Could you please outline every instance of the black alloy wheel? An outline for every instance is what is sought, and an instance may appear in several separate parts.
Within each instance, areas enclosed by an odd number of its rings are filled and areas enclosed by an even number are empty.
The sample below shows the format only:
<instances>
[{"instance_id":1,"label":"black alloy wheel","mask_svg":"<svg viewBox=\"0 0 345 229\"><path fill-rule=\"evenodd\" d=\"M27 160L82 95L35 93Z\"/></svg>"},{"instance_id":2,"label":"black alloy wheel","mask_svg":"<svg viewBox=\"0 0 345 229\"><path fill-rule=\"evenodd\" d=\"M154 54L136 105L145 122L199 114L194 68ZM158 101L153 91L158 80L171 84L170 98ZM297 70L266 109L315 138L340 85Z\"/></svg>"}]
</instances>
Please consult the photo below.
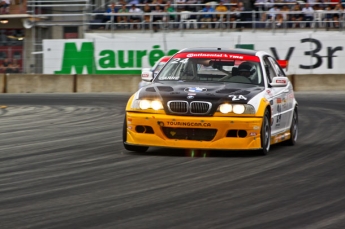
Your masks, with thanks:
<instances>
[{"instance_id":1,"label":"black alloy wheel","mask_svg":"<svg viewBox=\"0 0 345 229\"><path fill-rule=\"evenodd\" d=\"M262 149L260 151L262 155L266 155L269 153L271 142L271 125L270 121L271 119L269 111L266 109L263 119L261 131L261 147Z\"/></svg>"},{"instance_id":2,"label":"black alloy wheel","mask_svg":"<svg viewBox=\"0 0 345 229\"><path fill-rule=\"evenodd\" d=\"M295 108L293 114L292 120L290 128L290 138L287 142L288 145L292 146L296 144L298 136L298 113L297 108Z\"/></svg>"}]
</instances>

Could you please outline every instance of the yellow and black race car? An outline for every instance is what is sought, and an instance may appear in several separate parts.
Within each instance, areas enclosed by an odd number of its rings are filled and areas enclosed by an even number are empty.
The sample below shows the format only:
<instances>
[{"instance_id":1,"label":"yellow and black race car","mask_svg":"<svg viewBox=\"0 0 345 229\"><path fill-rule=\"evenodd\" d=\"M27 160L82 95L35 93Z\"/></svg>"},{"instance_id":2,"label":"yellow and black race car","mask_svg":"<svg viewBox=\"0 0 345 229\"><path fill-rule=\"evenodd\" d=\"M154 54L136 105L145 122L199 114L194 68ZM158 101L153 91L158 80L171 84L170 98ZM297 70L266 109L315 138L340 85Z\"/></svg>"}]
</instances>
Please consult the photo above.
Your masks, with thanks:
<instances>
[{"instance_id":1,"label":"yellow and black race car","mask_svg":"<svg viewBox=\"0 0 345 229\"><path fill-rule=\"evenodd\" d=\"M296 142L298 133L298 115L297 104L292 85L282 69L287 67L287 61L278 61L266 52L241 49L215 48L189 48L180 51L173 56L149 85L142 88L132 95L127 104L123 128L123 143L126 150L144 152L150 147L159 147L212 150L258 150L263 154L267 154L272 144L284 141L293 146Z\"/></svg>"}]
</instances>

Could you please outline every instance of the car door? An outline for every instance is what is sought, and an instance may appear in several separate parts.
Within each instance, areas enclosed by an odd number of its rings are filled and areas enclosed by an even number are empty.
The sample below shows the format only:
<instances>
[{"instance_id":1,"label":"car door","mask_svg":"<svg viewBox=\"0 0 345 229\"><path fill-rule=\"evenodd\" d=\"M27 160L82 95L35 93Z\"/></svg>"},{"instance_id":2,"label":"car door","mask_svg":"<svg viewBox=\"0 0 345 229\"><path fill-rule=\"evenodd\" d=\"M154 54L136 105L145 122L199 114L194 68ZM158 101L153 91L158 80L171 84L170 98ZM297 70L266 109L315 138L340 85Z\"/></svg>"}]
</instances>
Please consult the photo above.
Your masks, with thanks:
<instances>
[{"instance_id":1,"label":"car door","mask_svg":"<svg viewBox=\"0 0 345 229\"><path fill-rule=\"evenodd\" d=\"M282 132L286 129L286 117L285 110L286 108L284 104L284 101L286 101L287 93L286 87L270 87L268 90L270 91L269 96L270 94L270 98L269 98L271 106L272 118L272 125L271 129L272 135ZM273 78L278 76L282 73L277 72L274 59L273 58L269 56L265 56L264 59L265 68L266 74L268 78L268 82L271 83Z\"/></svg>"},{"instance_id":2,"label":"car door","mask_svg":"<svg viewBox=\"0 0 345 229\"><path fill-rule=\"evenodd\" d=\"M294 97L292 84L291 84L289 80L287 79L288 84L286 85L288 86L281 88L284 89L283 92L281 107L282 117L282 122L284 125L285 129L289 129L290 127L290 121L292 117L293 113L293 97ZM271 62L275 70L278 77L285 77L287 78L283 70L279 65L276 60L271 57L269 59Z\"/></svg>"}]
</instances>

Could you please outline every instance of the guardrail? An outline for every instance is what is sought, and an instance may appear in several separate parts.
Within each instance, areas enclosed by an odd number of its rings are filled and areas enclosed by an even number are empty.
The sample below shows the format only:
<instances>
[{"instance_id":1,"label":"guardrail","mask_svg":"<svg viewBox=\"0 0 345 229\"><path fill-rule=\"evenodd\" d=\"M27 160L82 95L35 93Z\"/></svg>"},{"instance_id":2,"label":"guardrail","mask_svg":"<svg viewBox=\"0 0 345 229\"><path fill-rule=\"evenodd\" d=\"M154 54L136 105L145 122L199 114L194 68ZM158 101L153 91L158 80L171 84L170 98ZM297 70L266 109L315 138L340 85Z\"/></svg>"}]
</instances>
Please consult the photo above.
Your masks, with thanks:
<instances>
[{"instance_id":1,"label":"guardrail","mask_svg":"<svg viewBox=\"0 0 345 229\"><path fill-rule=\"evenodd\" d=\"M296 28L314 30L320 29L345 31L345 11L332 10L328 11L314 11L310 17L304 17L302 11L283 11L273 12L260 10L246 11L236 11L218 12L200 12L184 11L180 12L120 13L107 13L103 12L67 14L37 14L36 17L44 17L49 19L35 22L35 26L48 26L81 25L85 26L85 31L89 30L102 30L110 32L119 31L127 31L135 29L139 29L143 31L173 30L206 29L233 30L250 29L254 31L260 29L266 29L274 31L278 29L288 30ZM63 18L63 20L58 20L55 18ZM77 20L73 20L76 16Z\"/></svg>"}]
</instances>

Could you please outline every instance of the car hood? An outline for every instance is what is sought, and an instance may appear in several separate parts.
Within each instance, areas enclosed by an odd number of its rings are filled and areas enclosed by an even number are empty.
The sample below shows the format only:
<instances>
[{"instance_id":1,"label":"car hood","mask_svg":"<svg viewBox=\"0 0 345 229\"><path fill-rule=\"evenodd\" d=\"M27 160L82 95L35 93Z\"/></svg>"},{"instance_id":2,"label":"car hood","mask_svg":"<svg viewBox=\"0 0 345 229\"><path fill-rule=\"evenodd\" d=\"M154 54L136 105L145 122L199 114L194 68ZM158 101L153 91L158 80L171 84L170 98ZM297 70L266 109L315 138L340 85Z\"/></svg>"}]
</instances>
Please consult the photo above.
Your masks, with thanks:
<instances>
[{"instance_id":1,"label":"car hood","mask_svg":"<svg viewBox=\"0 0 345 229\"><path fill-rule=\"evenodd\" d=\"M138 93L138 98L141 99L158 98L165 102L173 100L196 101L204 101L214 103L218 103L227 102L245 104L249 102L256 95L264 90L264 87L250 84L228 83L198 84L198 86L190 82L181 82L177 83L154 83L141 89Z\"/></svg>"}]
</instances>

